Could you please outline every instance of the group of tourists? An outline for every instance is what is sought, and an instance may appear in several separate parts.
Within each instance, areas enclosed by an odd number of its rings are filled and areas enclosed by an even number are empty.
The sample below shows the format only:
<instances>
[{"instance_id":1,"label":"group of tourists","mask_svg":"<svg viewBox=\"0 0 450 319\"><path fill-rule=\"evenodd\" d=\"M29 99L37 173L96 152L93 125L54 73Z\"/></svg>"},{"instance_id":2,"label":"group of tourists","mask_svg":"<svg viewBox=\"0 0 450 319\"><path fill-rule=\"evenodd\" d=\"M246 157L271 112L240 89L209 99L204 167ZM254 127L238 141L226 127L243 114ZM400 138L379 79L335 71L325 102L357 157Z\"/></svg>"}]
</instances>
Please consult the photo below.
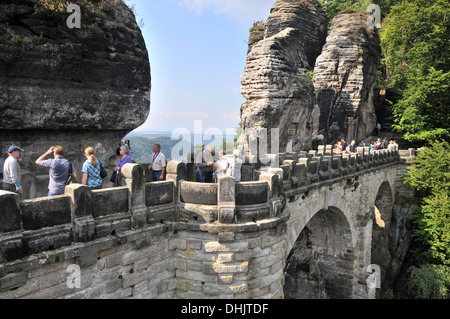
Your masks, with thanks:
<instances>
[{"instance_id":1,"label":"group of tourists","mask_svg":"<svg viewBox=\"0 0 450 319\"><path fill-rule=\"evenodd\" d=\"M241 169L243 161L240 157L240 150L234 150L232 158L225 158L225 151L219 151L216 155L212 146L207 146L202 152L197 155L202 157L194 159L197 164L195 177L195 181L201 183L210 183L217 182L221 176L233 176L237 182L241 181ZM194 160L193 155L190 160Z\"/></svg>"},{"instance_id":2,"label":"group of tourists","mask_svg":"<svg viewBox=\"0 0 450 319\"><path fill-rule=\"evenodd\" d=\"M238 183L241 179L241 168L243 163L238 149L234 151L232 157L226 158L223 151L215 153L212 146L207 146L201 153L196 154L202 158L195 160L196 165L195 182L210 183L217 182L221 176L233 176ZM64 147L55 144L35 161L37 165L49 168L49 175L48 196L52 196L64 194L65 187L71 182L78 182L80 178L73 163L64 158ZM8 148L8 155L3 164L3 189L20 194L23 194L19 161L23 150L12 142ZM81 173L81 184L94 189L102 189L106 172L103 162L96 158L94 147L87 147L84 151L85 161L82 166ZM119 157L118 162L111 176L110 180L116 188L122 185L122 169L125 164L132 163L131 155L132 151L129 141L121 141L117 153ZM154 144L152 148L153 153L151 162L148 167L151 172L150 182L165 180L166 164L166 157L161 151L161 144ZM333 154L349 154L358 152L355 139L348 146L343 137L334 147ZM381 150L386 148L387 141L383 141L379 138L370 144L370 150ZM398 144L394 140L389 142L387 149L398 149ZM47 159L50 155L54 155L54 159ZM363 140L360 145L365 145Z\"/></svg>"},{"instance_id":3,"label":"group of tourists","mask_svg":"<svg viewBox=\"0 0 450 319\"><path fill-rule=\"evenodd\" d=\"M344 138L343 138L334 145L333 153L338 155L356 153L357 149L356 141L352 139L351 144L347 145ZM388 144L386 137L382 142L381 138L378 138L377 141L372 141L369 146L370 146L370 151L387 149L392 150L398 149L398 145L395 140L391 140ZM363 139L359 145L362 146L367 146Z\"/></svg>"},{"instance_id":4,"label":"group of tourists","mask_svg":"<svg viewBox=\"0 0 450 319\"><path fill-rule=\"evenodd\" d=\"M87 147L84 151L85 160L79 177L74 164L64 157L64 148L59 145L52 146L34 162L37 165L48 168L49 173L48 196L55 196L64 194L66 186L72 182L80 183L89 187L94 190L102 189L104 179L107 175L104 163L95 156L96 152L103 153L104 149L102 145L94 147ZM195 181L203 183L217 182L221 176L233 176L237 182L241 180L241 169L243 161L238 150L234 151L232 157L226 159L224 151L215 153L212 146L208 146L199 154L203 157L197 162ZM21 172L19 161L24 150L12 142L8 147L7 156L3 163L3 189L9 191L22 194L23 190L21 183ZM132 149L128 140L121 141L116 152L119 156L117 164L110 178L114 187L122 186L122 169L125 164L133 162L131 158ZM166 157L161 151L161 145L156 143L152 148L153 155L148 168L151 172L150 182L165 180L166 170ZM53 154L53 158L48 157Z\"/></svg>"},{"instance_id":5,"label":"group of tourists","mask_svg":"<svg viewBox=\"0 0 450 319\"><path fill-rule=\"evenodd\" d=\"M398 145L396 141L394 140L389 141L389 143L388 144L386 137L383 141L379 138L378 137L377 141L373 141L370 145L370 149L371 151L378 150L385 150L383 149L393 150L398 149Z\"/></svg>"},{"instance_id":6,"label":"group of tourists","mask_svg":"<svg viewBox=\"0 0 450 319\"><path fill-rule=\"evenodd\" d=\"M72 182L78 183L80 179L74 164L64 157L64 148L58 144L50 148L35 161L35 164L49 169L49 173L48 196L54 196L64 194L66 186ZM3 190L14 192L20 195L23 194L23 188L21 184L21 169L19 163L21 156L24 151L13 142L11 142L7 150L7 158L2 161L2 171L3 175L2 186ZM107 175L105 167L102 161L95 156L95 151L94 147L87 147L84 151L84 155L86 159L82 166L81 173L81 184L89 187L94 190L103 188L103 180ZM121 175L121 171L124 165L132 162L130 155L132 151L129 141L125 141L120 143L118 151L119 155L118 163L110 179L115 187L122 186ZM149 167L152 171L151 181L156 181L163 180L166 163L165 157L160 151L160 145L156 143L153 147L153 157L152 162ZM55 158L47 159L51 154Z\"/></svg>"},{"instance_id":7,"label":"group of tourists","mask_svg":"<svg viewBox=\"0 0 450 319\"><path fill-rule=\"evenodd\" d=\"M49 169L49 173L48 196L55 196L64 194L65 188L70 182L79 183L79 178L78 173L73 163L69 162L64 156L64 148L58 144L50 148L35 161L35 164ZM24 193L21 183L21 171L19 161L21 155L24 150L14 144L8 147L8 156L3 165L3 179L2 189L20 194ZM95 158L95 152L93 147L87 147L84 152L86 160L83 164L81 172L81 184L86 185L93 189L102 189L102 182L101 171L103 167L103 162ZM46 159L51 155L55 157L51 159Z\"/></svg>"},{"instance_id":8,"label":"group of tourists","mask_svg":"<svg viewBox=\"0 0 450 319\"><path fill-rule=\"evenodd\" d=\"M264 19L259 19L261 20L254 20L253 25L253 27L258 26L265 26L265 22Z\"/></svg>"},{"instance_id":9,"label":"group of tourists","mask_svg":"<svg viewBox=\"0 0 450 319\"><path fill-rule=\"evenodd\" d=\"M339 142L334 145L334 148L333 153L338 155L356 153L357 151L357 147L355 139L354 141L353 139L349 145L347 145L344 138L342 138Z\"/></svg>"}]
</instances>

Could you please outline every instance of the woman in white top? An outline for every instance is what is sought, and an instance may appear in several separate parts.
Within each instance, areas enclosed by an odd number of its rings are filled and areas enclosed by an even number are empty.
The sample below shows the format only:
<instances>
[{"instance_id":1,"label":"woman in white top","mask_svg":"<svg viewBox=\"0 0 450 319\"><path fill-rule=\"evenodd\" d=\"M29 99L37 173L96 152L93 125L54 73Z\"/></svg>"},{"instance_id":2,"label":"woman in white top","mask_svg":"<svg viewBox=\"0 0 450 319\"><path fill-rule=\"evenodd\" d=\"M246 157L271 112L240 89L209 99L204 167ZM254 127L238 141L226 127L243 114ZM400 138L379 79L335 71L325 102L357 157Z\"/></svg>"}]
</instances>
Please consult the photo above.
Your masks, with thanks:
<instances>
[{"instance_id":1,"label":"woman in white top","mask_svg":"<svg viewBox=\"0 0 450 319\"><path fill-rule=\"evenodd\" d=\"M224 153L223 151L219 151L218 154L219 160L213 164L215 169L215 173L216 181L217 182L220 176L225 176L228 168L229 168L230 164L229 163L226 159L223 158Z\"/></svg>"},{"instance_id":2,"label":"woman in white top","mask_svg":"<svg viewBox=\"0 0 450 319\"><path fill-rule=\"evenodd\" d=\"M233 153L233 159L231 163L230 172L231 176L235 177L235 181L238 182L242 181L241 180L241 170L243 162L241 158L240 160L240 152L239 150L235 150Z\"/></svg>"}]
</instances>

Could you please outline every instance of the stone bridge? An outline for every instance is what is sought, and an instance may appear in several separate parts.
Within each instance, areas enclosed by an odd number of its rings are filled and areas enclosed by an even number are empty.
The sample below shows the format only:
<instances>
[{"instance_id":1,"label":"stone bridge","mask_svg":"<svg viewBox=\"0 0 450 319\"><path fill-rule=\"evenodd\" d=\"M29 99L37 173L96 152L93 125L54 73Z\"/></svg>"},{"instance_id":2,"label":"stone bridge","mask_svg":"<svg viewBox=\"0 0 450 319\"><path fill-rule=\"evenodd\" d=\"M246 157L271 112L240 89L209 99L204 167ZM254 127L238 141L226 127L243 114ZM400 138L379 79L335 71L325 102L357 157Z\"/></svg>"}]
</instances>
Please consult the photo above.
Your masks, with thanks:
<instances>
[{"instance_id":1,"label":"stone bridge","mask_svg":"<svg viewBox=\"0 0 450 319\"><path fill-rule=\"evenodd\" d=\"M248 156L242 169L243 182L237 182L231 177L224 177L214 184L192 183L193 165L180 162L168 162L166 181L150 183L144 171L145 165L127 164L122 170L127 186L93 191L79 184L70 184L62 196L22 200L15 194L0 190L0 298L179 298L183 299L200 298L374 298L378 286L389 282L398 272L404 256L397 248L408 244L407 203L412 192L401 183L408 163L405 159L414 156L414 151L371 151L367 148L359 148L357 153L349 155L331 155L331 146L320 146L316 151L270 155L273 165L252 164ZM374 265L378 265L381 272L370 272Z\"/></svg>"}]
</instances>

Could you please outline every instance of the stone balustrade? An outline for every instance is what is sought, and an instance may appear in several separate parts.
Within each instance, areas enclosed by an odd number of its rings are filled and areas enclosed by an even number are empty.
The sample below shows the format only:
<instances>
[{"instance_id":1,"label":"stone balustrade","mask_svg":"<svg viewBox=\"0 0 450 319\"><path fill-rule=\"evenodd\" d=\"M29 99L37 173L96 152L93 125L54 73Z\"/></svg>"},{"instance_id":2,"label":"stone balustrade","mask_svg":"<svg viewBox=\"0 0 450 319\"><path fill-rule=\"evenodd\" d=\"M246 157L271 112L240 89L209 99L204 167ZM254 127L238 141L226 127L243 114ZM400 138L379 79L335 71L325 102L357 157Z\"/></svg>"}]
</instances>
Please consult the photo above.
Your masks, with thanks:
<instances>
[{"instance_id":1,"label":"stone balustrade","mask_svg":"<svg viewBox=\"0 0 450 319\"><path fill-rule=\"evenodd\" d=\"M290 246L301 231L302 221L321 208L306 208L299 219L299 213L292 214L292 204L308 200L304 205L314 204L317 193L349 185L398 170L403 174L405 165L397 151L371 151L361 147L356 154L336 156L331 153L331 147L325 146L313 151L296 153L270 154L260 161L254 156L246 156L242 169L242 181L237 182L231 177L223 177L213 184L193 183L192 165L174 161L167 163L167 181L149 183L145 164L126 164L122 171L126 186L94 190L79 184L68 185L65 195L22 200L15 193L0 191L0 298L55 298L128 298L132 296L142 298L231 298L281 297L283 293L283 266ZM72 290L66 283L66 267L77 264L81 269L82 288ZM410 150L403 155L409 159L415 153ZM365 185L370 189L379 182ZM298 226L293 226L295 221L301 222ZM290 239L295 228L296 235Z\"/></svg>"},{"instance_id":2,"label":"stone balustrade","mask_svg":"<svg viewBox=\"0 0 450 319\"><path fill-rule=\"evenodd\" d=\"M54 249L80 242L87 242L123 231L142 228L148 225L174 221L184 221L190 223L196 227L200 224L219 225L240 225L280 217L284 207L287 196L313 188L320 187L322 183L328 183L399 161L400 155L398 151L385 150L379 151L369 151L368 147L360 148L355 154L333 155L331 146L319 146L317 151L268 155L271 161L253 163L255 158L246 157L242 172L244 181L236 183L233 177L221 177L217 183L205 184L187 181L188 169L186 163L173 161L168 163L167 172L167 181L151 183L145 181L143 165L127 164L123 170L127 186L100 190L94 190L79 184L72 184L66 187L65 195L20 201L19 195L0 190L0 262L9 261L36 253ZM407 156L413 155L409 149Z\"/></svg>"}]
</instances>

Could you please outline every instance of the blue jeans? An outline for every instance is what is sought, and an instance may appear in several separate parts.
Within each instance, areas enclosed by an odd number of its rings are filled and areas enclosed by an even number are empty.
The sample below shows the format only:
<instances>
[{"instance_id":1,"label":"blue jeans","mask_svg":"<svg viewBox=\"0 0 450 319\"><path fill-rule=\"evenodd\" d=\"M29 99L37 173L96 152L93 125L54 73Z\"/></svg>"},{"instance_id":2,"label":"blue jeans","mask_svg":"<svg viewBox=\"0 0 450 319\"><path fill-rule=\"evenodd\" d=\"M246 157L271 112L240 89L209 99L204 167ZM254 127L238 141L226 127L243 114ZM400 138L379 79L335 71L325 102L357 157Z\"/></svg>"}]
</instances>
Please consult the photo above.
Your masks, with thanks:
<instances>
[{"instance_id":1,"label":"blue jeans","mask_svg":"<svg viewBox=\"0 0 450 319\"><path fill-rule=\"evenodd\" d=\"M152 171L151 178L151 182L160 181L160 179L162 171Z\"/></svg>"},{"instance_id":2,"label":"blue jeans","mask_svg":"<svg viewBox=\"0 0 450 319\"><path fill-rule=\"evenodd\" d=\"M195 178L196 182L203 183L212 183L212 180L213 172L209 172L199 171L200 170L196 171L196 176Z\"/></svg>"}]
</instances>

